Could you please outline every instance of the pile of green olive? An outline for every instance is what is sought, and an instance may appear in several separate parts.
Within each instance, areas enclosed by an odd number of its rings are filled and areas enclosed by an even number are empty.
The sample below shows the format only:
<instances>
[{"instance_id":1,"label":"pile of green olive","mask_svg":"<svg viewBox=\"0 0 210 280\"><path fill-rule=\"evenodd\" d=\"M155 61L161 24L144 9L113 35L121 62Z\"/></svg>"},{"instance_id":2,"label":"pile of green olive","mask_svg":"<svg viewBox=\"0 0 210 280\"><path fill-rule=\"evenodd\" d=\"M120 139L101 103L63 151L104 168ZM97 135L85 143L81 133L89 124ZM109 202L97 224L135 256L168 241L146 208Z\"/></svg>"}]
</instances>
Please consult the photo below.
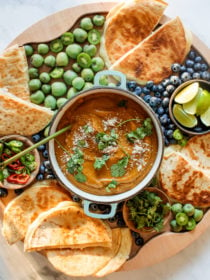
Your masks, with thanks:
<instances>
[{"instance_id":1,"label":"pile of green olive","mask_svg":"<svg viewBox=\"0 0 210 280\"><path fill-rule=\"evenodd\" d=\"M25 45L25 51L28 58L29 70L28 70L30 79L29 83L29 87L31 94L30 98L33 103L38 104L42 104L46 107L55 110L63 105L67 100L75 95L82 90L88 89L92 87L95 73L104 69L104 62L102 58L97 55L98 48L101 38L101 30L105 21L105 17L102 15L95 15L92 17L85 17L80 20L79 26L70 31L64 33L58 38L47 43L31 44Z\"/></svg>"},{"instance_id":2,"label":"pile of green olive","mask_svg":"<svg viewBox=\"0 0 210 280\"><path fill-rule=\"evenodd\" d=\"M183 205L183 204L180 203L176 203L171 206L171 211L173 215L173 219L171 220L170 224L172 231L177 232L186 231L190 231L194 229L199 221L203 218L204 213L202 209L199 209L193 206L192 204L188 203Z\"/></svg>"}]
</instances>

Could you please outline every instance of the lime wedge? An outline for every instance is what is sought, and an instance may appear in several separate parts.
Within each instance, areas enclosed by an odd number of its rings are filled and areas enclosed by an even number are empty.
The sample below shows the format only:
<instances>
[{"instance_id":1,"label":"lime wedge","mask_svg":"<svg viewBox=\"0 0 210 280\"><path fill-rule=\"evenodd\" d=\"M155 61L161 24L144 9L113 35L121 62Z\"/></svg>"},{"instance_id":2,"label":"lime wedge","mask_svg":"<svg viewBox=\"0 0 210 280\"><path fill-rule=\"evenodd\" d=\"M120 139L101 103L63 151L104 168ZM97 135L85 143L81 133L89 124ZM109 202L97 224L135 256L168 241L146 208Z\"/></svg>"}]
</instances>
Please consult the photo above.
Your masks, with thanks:
<instances>
[{"instance_id":1,"label":"lime wedge","mask_svg":"<svg viewBox=\"0 0 210 280\"><path fill-rule=\"evenodd\" d=\"M200 94L200 93L202 90L203 89L199 88L198 92L194 98L190 101L186 103L183 104L183 108L186 113L193 115L195 115L197 110L197 106Z\"/></svg>"},{"instance_id":2,"label":"lime wedge","mask_svg":"<svg viewBox=\"0 0 210 280\"><path fill-rule=\"evenodd\" d=\"M208 127L209 125L210 127L210 106L204 113L200 115L200 118L203 124Z\"/></svg>"},{"instance_id":3,"label":"lime wedge","mask_svg":"<svg viewBox=\"0 0 210 280\"><path fill-rule=\"evenodd\" d=\"M201 91L199 91L198 98L198 100L196 112L197 115L202 115L210 106L210 93L206 90L201 89Z\"/></svg>"},{"instance_id":4,"label":"lime wedge","mask_svg":"<svg viewBox=\"0 0 210 280\"><path fill-rule=\"evenodd\" d=\"M185 112L183 109L182 105L178 104L174 104L172 111L174 116L178 122L182 125L186 127L191 128L196 126L198 122L196 117Z\"/></svg>"},{"instance_id":5,"label":"lime wedge","mask_svg":"<svg viewBox=\"0 0 210 280\"><path fill-rule=\"evenodd\" d=\"M176 100L174 101L180 104L183 104L189 102L195 97L198 92L199 87L199 83L198 82L194 82L183 89L176 95L174 100Z\"/></svg>"}]
</instances>

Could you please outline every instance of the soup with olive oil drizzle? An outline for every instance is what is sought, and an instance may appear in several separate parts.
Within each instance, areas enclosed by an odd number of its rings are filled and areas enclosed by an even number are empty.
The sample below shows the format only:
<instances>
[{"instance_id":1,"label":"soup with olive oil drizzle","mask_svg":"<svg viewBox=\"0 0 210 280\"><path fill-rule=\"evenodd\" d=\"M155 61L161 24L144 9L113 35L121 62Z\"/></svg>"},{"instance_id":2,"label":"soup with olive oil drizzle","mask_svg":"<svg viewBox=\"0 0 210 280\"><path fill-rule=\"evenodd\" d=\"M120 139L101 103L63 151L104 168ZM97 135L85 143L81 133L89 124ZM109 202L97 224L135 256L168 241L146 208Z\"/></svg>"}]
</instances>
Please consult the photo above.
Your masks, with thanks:
<instances>
[{"instance_id":1,"label":"soup with olive oil drizzle","mask_svg":"<svg viewBox=\"0 0 210 280\"><path fill-rule=\"evenodd\" d=\"M151 121L146 112L135 102L113 93L107 94L100 93L82 98L77 102L65 113L60 122L58 128L59 129L71 123L71 129L63 134L57 137L55 143L55 152L58 163L62 171L71 183L86 192L97 195L111 195L124 192L134 187L146 176L154 162L157 152L158 147L157 142L157 137Z\"/></svg>"}]
</instances>

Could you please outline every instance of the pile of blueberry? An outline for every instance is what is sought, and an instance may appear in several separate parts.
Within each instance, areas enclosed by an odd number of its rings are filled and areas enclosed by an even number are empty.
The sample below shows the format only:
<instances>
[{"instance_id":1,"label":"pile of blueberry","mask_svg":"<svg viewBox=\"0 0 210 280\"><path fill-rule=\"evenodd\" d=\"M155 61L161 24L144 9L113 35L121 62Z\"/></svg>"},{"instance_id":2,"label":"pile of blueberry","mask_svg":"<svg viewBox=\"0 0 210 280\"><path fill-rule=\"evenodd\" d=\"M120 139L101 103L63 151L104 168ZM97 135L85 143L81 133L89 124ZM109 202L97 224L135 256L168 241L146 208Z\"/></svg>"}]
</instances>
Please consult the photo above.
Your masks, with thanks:
<instances>
[{"instance_id":1,"label":"pile of blueberry","mask_svg":"<svg viewBox=\"0 0 210 280\"><path fill-rule=\"evenodd\" d=\"M174 74L167 78L163 80L160 84L156 84L152 81L148 81L146 85L142 87L137 84L136 82L132 81L127 82L127 86L128 90L141 97L145 102L149 104L156 114L160 121L164 135L165 145L174 144L177 142L173 137L173 133L176 127L169 117L169 108L168 108L170 97L176 88L181 84L189 80L196 79L201 79L205 80L210 81L210 72L208 71L209 67L204 60L199 54L192 50L190 51L184 64L182 65L175 63L170 67L174 73Z\"/></svg>"},{"instance_id":2,"label":"pile of blueberry","mask_svg":"<svg viewBox=\"0 0 210 280\"><path fill-rule=\"evenodd\" d=\"M40 145L37 149L40 153L40 154L44 160L43 161L41 165L40 164L39 172L36 178L39 182L40 181L44 179L55 179L55 175L53 173L52 168L50 163L49 158L48 152L46 144L42 144L44 145ZM42 132L35 134L32 137L32 141L35 143L39 142L44 136Z\"/></svg>"}]
</instances>

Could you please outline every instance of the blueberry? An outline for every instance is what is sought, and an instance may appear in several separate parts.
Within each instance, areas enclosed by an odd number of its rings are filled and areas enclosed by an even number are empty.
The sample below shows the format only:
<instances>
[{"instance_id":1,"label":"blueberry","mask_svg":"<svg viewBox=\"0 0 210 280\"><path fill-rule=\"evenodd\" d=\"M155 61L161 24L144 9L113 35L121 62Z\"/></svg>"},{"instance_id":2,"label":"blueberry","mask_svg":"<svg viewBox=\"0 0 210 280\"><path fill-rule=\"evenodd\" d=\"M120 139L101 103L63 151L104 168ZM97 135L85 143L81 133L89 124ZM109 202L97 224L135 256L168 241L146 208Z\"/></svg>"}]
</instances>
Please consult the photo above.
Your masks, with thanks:
<instances>
[{"instance_id":1,"label":"blueberry","mask_svg":"<svg viewBox=\"0 0 210 280\"><path fill-rule=\"evenodd\" d=\"M149 105L152 107L156 107L158 104L158 98L153 96L153 98L152 96L149 102Z\"/></svg>"},{"instance_id":2,"label":"blueberry","mask_svg":"<svg viewBox=\"0 0 210 280\"><path fill-rule=\"evenodd\" d=\"M162 126L161 127L163 134L164 134L166 129L164 128L166 127Z\"/></svg>"},{"instance_id":3,"label":"blueberry","mask_svg":"<svg viewBox=\"0 0 210 280\"><path fill-rule=\"evenodd\" d=\"M74 194L72 197L72 200L75 202L80 202L81 200L79 196Z\"/></svg>"},{"instance_id":4,"label":"blueberry","mask_svg":"<svg viewBox=\"0 0 210 280\"><path fill-rule=\"evenodd\" d=\"M191 74L191 76L194 72L194 69L192 68L187 68L187 72Z\"/></svg>"},{"instance_id":5,"label":"blueberry","mask_svg":"<svg viewBox=\"0 0 210 280\"><path fill-rule=\"evenodd\" d=\"M142 237L138 237L137 239L136 237L135 244L138 246L142 246L144 243L144 239Z\"/></svg>"},{"instance_id":6,"label":"blueberry","mask_svg":"<svg viewBox=\"0 0 210 280\"><path fill-rule=\"evenodd\" d=\"M131 230L131 234L135 239L140 237L140 234L138 232L132 231Z\"/></svg>"},{"instance_id":7,"label":"blueberry","mask_svg":"<svg viewBox=\"0 0 210 280\"><path fill-rule=\"evenodd\" d=\"M151 89L153 87L154 83L153 81L149 81L146 83L146 87L149 89Z\"/></svg>"},{"instance_id":8,"label":"blueberry","mask_svg":"<svg viewBox=\"0 0 210 280\"><path fill-rule=\"evenodd\" d=\"M45 168L45 173L50 174L52 173L52 169Z\"/></svg>"},{"instance_id":9,"label":"blueberry","mask_svg":"<svg viewBox=\"0 0 210 280\"><path fill-rule=\"evenodd\" d=\"M15 189L14 191L16 195L19 195L23 193L24 189L20 188L21 189Z\"/></svg>"},{"instance_id":10,"label":"blueberry","mask_svg":"<svg viewBox=\"0 0 210 280\"><path fill-rule=\"evenodd\" d=\"M157 113L159 116L164 114L165 111L163 107L162 108L161 106L157 108Z\"/></svg>"},{"instance_id":11,"label":"blueberry","mask_svg":"<svg viewBox=\"0 0 210 280\"><path fill-rule=\"evenodd\" d=\"M44 164L41 164L39 170L40 173L44 174L45 170L45 168Z\"/></svg>"},{"instance_id":12,"label":"blueberry","mask_svg":"<svg viewBox=\"0 0 210 280\"><path fill-rule=\"evenodd\" d=\"M168 138L172 139L173 137L173 130L170 129L165 131L165 136Z\"/></svg>"},{"instance_id":13,"label":"blueberry","mask_svg":"<svg viewBox=\"0 0 210 280\"><path fill-rule=\"evenodd\" d=\"M46 158L47 159L49 155L48 152L48 150L44 150L42 154L44 158Z\"/></svg>"},{"instance_id":14,"label":"blueberry","mask_svg":"<svg viewBox=\"0 0 210 280\"><path fill-rule=\"evenodd\" d=\"M169 95L168 91L164 91L162 94L163 97L169 97Z\"/></svg>"},{"instance_id":15,"label":"blueberry","mask_svg":"<svg viewBox=\"0 0 210 280\"><path fill-rule=\"evenodd\" d=\"M46 179L55 179L55 175L51 173L46 175Z\"/></svg>"},{"instance_id":16,"label":"blueberry","mask_svg":"<svg viewBox=\"0 0 210 280\"><path fill-rule=\"evenodd\" d=\"M121 227L125 226L125 223L123 219L118 219L117 224L120 228Z\"/></svg>"},{"instance_id":17,"label":"blueberry","mask_svg":"<svg viewBox=\"0 0 210 280\"><path fill-rule=\"evenodd\" d=\"M195 71L200 71L201 69L201 63L195 63L193 68L194 68Z\"/></svg>"},{"instance_id":18,"label":"blueberry","mask_svg":"<svg viewBox=\"0 0 210 280\"><path fill-rule=\"evenodd\" d=\"M202 63L201 66L201 71L205 71L208 70L208 65L204 63Z\"/></svg>"},{"instance_id":19,"label":"blueberry","mask_svg":"<svg viewBox=\"0 0 210 280\"><path fill-rule=\"evenodd\" d=\"M149 95L150 94L150 90L146 87L144 87L143 86L142 91L145 95Z\"/></svg>"},{"instance_id":20,"label":"blueberry","mask_svg":"<svg viewBox=\"0 0 210 280\"><path fill-rule=\"evenodd\" d=\"M164 142L166 146L168 146L170 142L169 141L165 136L164 138Z\"/></svg>"},{"instance_id":21,"label":"blueberry","mask_svg":"<svg viewBox=\"0 0 210 280\"><path fill-rule=\"evenodd\" d=\"M194 72L192 76L193 79L200 79L201 75L200 73L196 72Z\"/></svg>"},{"instance_id":22,"label":"blueberry","mask_svg":"<svg viewBox=\"0 0 210 280\"><path fill-rule=\"evenodd\" d=\"M168 129L170 129L174 130L176 126L175 125L174 123L170 123L168 126Z\"/></svg>"},{"instance_id":23,"label":"blueberry","mask_svg":"<svg viewBox=\"0 0 210 280\"><path fill-rule=\"evenodd\" d=\"M203 61L202 60L202 57L200 56L196 56L194 60L196 63L199 62Z\"/></svg>"},{"instance_id":24,"label":"blueberry","mask_svg":"<svg viewBox=\"0 0 210 280\"><path fill-rule=\"evenodd\" d=\"M164 108L168 107L169 103L169 98L168 97L164 97L162 101L162 105Z\"/></svg>"},{"instance_id":25,"label":"blueberry","mask_svg":"<svg viewBox=\"0 0 210 280\"><path fill-rule=\"evenodd\" d=\"M181 67L179 63L174 63L173 65L172 63L171 70L176 73L180 71L180 67Z\"/></svg>"},{"instance_id":26,"label":"blueberry","mask_svg":"<svg viewBox=\"0 0 210 280\"><path fill-rule=\"evenodd\" d=\"M170 79L164 79L161 84L162 84L162 85L165 89L170 83Z\"/></svg>"},{"instance_id":27,"label":"blueberry","mask_svg":"<svg viewBox=\"0 0 210 280\"><path fill-rule=\"evenodd\" d=\"M134 93L139 96L140 96L142 92L142 88L138 86L135 88L135 89Z\"/></svg>"},{"instance_id":28,"label":"blueberry","mask_svg":"<svg viewBox=\"0 0 210 280\"><path fill-rule=\"evenodd\" d=\"M6 197L8 194L8 190L4 188L0 188L0 197Z\"/></svg>"},{"instance_id":29,"label":"blueberry","mask_svg":"<svg viewBox=\"0 0 210 280\"><path fill-rule=\"evenodd\" d=\"M49 160L45 160L43 163L44 167L48 169L51 169L51 164Z\"/></svg>"},{"instance_id":30,"label":"blueberry","mask_svg":"<svg viewBox=\"0 0 210 280\"><path fill-rule=\"evenodd\" d=\"M134 81L129 81L128 83L127 81L127 86L130 91L134 91L136 87L136 82Z\"/></svg>"},{"instance_id":31,"label":"blueberry","mask_svg":"<svg viewBox=\"0 0 210 280\"><path fill-rule=\"evenodd\" d=\"M155 91L154 96L160 98L161 97L161 93L160 92L156 92Z\"/></svg>"},{"instance_id":32,"label":"blueberry","mask_svg":"<svg viewBox=\"0 0 210 280\"><path fill-rule=\"evenodd\" d=\"M143 98L145 102L149 103L149 102L151 98L151 96L149 95L145 95Z\"/></svg>"},{"instance_id":33,"label":"blueberry","mask_svg":"<svg viewBox=\"0 0 210 280\"><path fill-rule=\"evenodd\" d=\"M188 68L189 66L189 68L193 67L194 63L194 61L189 59L187 59L185 63L186 67Z\"/></svg>"},{"instance_id":34,"label":"blueberry","mask_svg":"<svg viewBox=\"0 0 210 280\"><path fill-rule=\"evenodd\" d=\"M93 211L97 211L98 209L98 205L95 203L91 203L90 205L90 209Z\"/></svg>"},{"instance_id":35,"label":"blueberry","mask_svg":"<svg viewBox=\"0 0 210 280\"><path fill-rule=\"evenodd\" d=\"M108 219L108 220L110 223L114 223L116 221L116 217L115 216L113 217Z\"/></svg>"},{"instance_id":36,"label":"blueberry","mask_svg":"<svg viewBox=\"0 0 210 280\"><path fill-rule=\"evenodd\" d=\"M186 67L183 65L181 65L180 70L180 72L185 72L186 71Z\"/></svg>"},{"instance_id":37,"label":"blueberry","mask_svg":"<svg viewBox=\"0 0 210 280\"><path fill-rule=\"evenodd\" d=\"M193 60L195 59L196 55L197 54L193 51L190 51L188 57Z\"/></svg>"},{"instance_id":38,"label":"blueberry","mask_svg":"<svg viewBox=\"0 0 210 280\"><path fill-rule=\"evenodd\" d=\"M196 126L193 130L196 132L198 132L198 133L203 131L202 127L197 126L197 128Z\"/></svg>"},{"instance_id":39,"label":"blueberry","mask_svg":"<svg viewBox=\"0 0 210 280\"><path fill-rule=\"evenodd\" d=\"M169 140L169 144L172 144L170 145L175 144L178 142L174 139L174 138L170 138Z\"/></svg>"},{"instance_id":40,"label":"blueberry","mask_svg":"<svg viewBox=\"0 0 210 280\"><path fill-rule=\"evenodd\" d=\"M39 173L36 177L37 180L40 181L44 179L44 175L41 173Z\"/></svg>"},{"instance_id":41,"label":"blueberry","mask_svg":"<svg viewBox=\"0 0 210 280\"><path fill-rule=\"evenodd\" d=\"M191 77L190 73L186 72L183 72L181 75L181 79L184 83L185 82L191 79Z\"/></svg>"},{"instance_id":42,"label":"blueberry","mask_svg":"<svg viewBox=\"0 0 210 280\"><path fill-rule=\"evenodd\" d=\"M118 212L115 214L115 218L118 219L122 219L122 212Z\"/></svg>"},{"instance_id":43,"label":"blueberry","mask_svg":"<svg viewBox=\"0 0 210 280\"><path fill-rule=\"evenodd\" d=\"M41 135L39 134L34 134L32 137L32 141L36 143L40 141L41 139Z\"/></svg>"},{"instance_id":44,"label":"blueberry","mask_svg":"<svg viewBox=\"0 0 210 280\"><path fill-rule=\"evenodd\" d=\"M156 92L157 90L157 86L155 85L153 85L151 89L152 92Z\"/></svg>"},{"instance_id":45,"label":"blueberry","mask_svg":"<svg viewBox=\"0 0 210 280\"><path fill-rule=\"evenodd\" d=\"M179 77L175 76L171 76L170 79L170 83L175 86L176 86L180 85L181 81L180 81Z\"/></svg>"},{"instance_id":46,"label":"blueberry","mask_svg":"<svg viewBox=\"0 0 210 280\"><path fill-rule=\"evenodd\" d=\"M168 85L166 88L166 91L170 94L172 94L175 89L176 88L172 85Z\"/></svg>"},{"instance_id":47,"label":"blueberry","mask_svg":"<svg viewBox=\"0 0 210 280\"><path fill-rule=\"evenodd\" d=\"M160 121L162 125L166 125L168 122L168 115L167 114L163 114L160 118Z\"/></svg>"},{"instance_id":48,"label":"blueberry","mask_svg":"<svg viewBox=\"0 0 210 280\"><path fill-rule=\"evenodd\" d=\"M44 144L43 143L42 145L38 146L37 150L38 148L38 151L44 151L46 149L46 145Z\"/></svg>"},{"instance_id":49,"label":"blueberry","mask_svg":"<svg viewBox=\"0 0 210 280\"><path fill-rule=\"evenodd\" d=\"M209 79L210 81L210 73L208 71L204 71L203 73L202 71L201 78L208 81Z\"/></svg>"},{"instance_id":50,"label":"blueberry","mask_svg":"<svg viewBox=\"0 0 210 280\"><path fill-rule=\"evenodd\" d=\"M162 93L164 90L164 88L160 83L157 87L157 91Z\"/></svg>"}]
</instances>

